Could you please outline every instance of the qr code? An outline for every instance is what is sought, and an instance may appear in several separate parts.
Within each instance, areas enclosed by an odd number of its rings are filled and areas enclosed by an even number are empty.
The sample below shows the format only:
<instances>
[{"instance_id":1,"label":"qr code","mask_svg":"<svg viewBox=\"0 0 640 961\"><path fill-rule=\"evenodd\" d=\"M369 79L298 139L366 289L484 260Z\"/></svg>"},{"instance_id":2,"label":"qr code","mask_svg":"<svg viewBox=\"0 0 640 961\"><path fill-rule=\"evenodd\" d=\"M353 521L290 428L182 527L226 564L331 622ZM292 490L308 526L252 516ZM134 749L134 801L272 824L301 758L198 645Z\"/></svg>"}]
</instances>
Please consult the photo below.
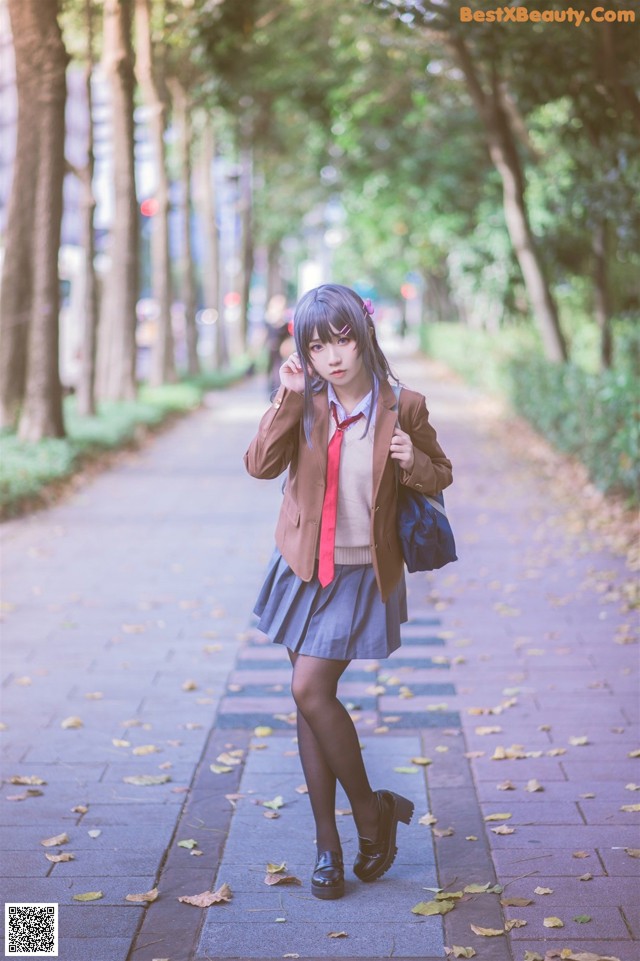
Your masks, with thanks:
<instances>
[{"instance_id":1,"label":"qr code","mask_svg":"<svg viewBox=\"0 0 640 961\"><path fill-rule=\"evenodd\" d=\"M24 957L58 957L58 903L21 903L11 904L5 903L5 956Z\"/></svg>"}]
</instances>

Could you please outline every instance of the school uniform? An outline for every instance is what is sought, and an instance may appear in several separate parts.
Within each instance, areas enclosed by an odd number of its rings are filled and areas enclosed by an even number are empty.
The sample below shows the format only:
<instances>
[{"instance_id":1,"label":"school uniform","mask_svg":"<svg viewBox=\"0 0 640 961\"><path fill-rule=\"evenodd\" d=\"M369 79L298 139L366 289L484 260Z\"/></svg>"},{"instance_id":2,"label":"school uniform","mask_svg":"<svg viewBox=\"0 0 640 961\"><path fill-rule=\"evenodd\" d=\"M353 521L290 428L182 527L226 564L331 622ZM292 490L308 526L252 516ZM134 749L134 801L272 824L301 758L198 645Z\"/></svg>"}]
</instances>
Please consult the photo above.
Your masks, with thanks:
<instances>
[{"instance_id":1,"label":"school uniform","mask_svg":"<svg viewBox=\"0 0 640 961\"><path fill-rule=\"evenodd\" d=\"M430 424L424 396L403 387L398 405L390 383L384 382L362 402L364 417L345 432L341 454L334 579L323 588L317 578L319 539L327 470L327 446L334 428L329 405L331 399L337 401L331 384L313 397L314 423L309 447L303 430L303 396L281 385L244 457L247 471L256 478L273 478L289 469L275 535L276 547L254 610L260 619L258 626L272 640L300 653L336 659L384 658L400 646L400 623L407 619L403 559L396 529L396 466L388 452L396 421L411 437L414 448L413 470L397 472L399 482L427 494L439 493L452 482L452 467L437 441L436 432ZM366 430L368 404L373 406L370 427Z\"/></svg>"}]
</instances>

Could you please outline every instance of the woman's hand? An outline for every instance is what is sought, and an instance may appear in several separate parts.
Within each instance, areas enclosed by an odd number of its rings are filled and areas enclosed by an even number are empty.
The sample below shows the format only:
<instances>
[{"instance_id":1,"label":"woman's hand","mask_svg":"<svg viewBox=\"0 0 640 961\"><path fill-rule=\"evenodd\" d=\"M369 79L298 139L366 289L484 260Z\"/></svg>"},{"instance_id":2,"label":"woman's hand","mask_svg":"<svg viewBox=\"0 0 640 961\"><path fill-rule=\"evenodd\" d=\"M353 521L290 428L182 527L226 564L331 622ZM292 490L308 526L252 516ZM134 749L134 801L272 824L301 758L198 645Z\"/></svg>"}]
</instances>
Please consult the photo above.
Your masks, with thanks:
<instances>
[{"instance_id":1,"label":"woman's hand","mask_svg":"<svg viewBox=\"0 0 640 961\"><path fill-rule=\"evenodd\" d=\"M304 375L298 354L295 351L280 367L279 372L281 384L287 388L301 394L304 393Z\"/></svg>"},{"instance_id":2,"label":"woman's hand","mask_svg":"<svg viewBox=\"0 0 640 961\"><path fill-rule=\"evenodd\" d=\"M396 425L390 446L390 455L392 459L396 460L399 466L406 471L410 473L413 468L415 460L413 446L410 435L400 429Z\"/></svg>"}]
</instances>

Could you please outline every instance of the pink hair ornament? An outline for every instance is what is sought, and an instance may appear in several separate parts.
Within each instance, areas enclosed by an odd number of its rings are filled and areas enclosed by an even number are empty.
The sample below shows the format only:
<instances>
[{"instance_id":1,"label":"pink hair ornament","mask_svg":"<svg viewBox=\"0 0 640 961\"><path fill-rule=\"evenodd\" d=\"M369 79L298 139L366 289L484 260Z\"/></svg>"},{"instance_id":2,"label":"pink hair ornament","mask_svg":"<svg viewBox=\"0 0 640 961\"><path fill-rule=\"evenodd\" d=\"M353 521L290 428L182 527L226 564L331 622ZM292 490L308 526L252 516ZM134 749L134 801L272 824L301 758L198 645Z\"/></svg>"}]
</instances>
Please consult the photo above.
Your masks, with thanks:
<instances>
[{"instance_id":1,"label":"pink hair ornament","mask_svg":"<svg viewBox=\"0 0 640 961\"><path fill-rule=\"evenodd\" d=\"M363 303L364 312L370 315L374 315L375 309L372 303L371 299L365 299Z\"/></svg>"}]
</instances>

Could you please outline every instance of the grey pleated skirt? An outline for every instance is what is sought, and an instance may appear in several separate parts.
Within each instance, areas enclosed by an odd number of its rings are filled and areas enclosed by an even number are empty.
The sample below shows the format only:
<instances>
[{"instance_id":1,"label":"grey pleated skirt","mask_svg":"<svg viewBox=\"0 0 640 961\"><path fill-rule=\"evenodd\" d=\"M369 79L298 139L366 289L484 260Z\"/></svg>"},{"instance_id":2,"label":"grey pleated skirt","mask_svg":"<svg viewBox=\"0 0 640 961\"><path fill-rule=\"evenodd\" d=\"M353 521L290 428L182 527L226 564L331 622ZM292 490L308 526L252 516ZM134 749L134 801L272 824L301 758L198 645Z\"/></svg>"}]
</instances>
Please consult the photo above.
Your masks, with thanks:
<instances>
[{"instance_id":1,"label":"grey pleated skirt","mask_svg":"<svg viewBox=\"0 0 640 961\"><path fill-rule=\"evenodd\" d=\"M404 576L385 604L381 599L372 565L335 565L335 579L323 589L315 575L309 583L295 575L277 548L270 561L265 579L253 611L259 618L258 629L269 637L272 642L282 644L292 651L316 657L341 660L386 658L400 646L400 624L407 620L406 590Z\"/></svg>"}]
</instances>

